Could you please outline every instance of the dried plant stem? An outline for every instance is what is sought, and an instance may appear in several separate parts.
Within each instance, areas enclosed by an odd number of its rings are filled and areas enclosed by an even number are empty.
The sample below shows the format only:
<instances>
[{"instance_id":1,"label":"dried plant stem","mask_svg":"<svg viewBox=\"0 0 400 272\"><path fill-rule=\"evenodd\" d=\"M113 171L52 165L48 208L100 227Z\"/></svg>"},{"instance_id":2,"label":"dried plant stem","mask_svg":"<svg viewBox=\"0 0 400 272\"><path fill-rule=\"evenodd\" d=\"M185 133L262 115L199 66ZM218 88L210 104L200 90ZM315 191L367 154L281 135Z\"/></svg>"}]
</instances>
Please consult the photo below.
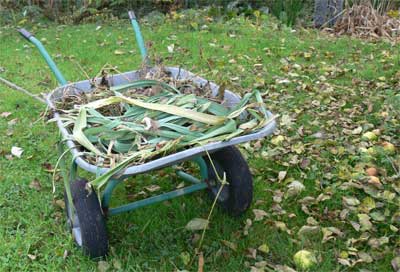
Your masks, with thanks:
<instances>
[{"instance_id":1,"label":"dried plant stem","mask_svg":"<svg viewBox=\"0 0 400 272\"><path fill-rule=\"evenodd\" d=\"M83 68L78 61L73 61L78 67L81 72L83 73L87 80L90 80L90 76L88 74Z\"/></svg>"},{"instance_id":2,"label":"dried plant stem","mask_svg":"<svg viewBox=\"0 0 400 272\"><path fill-rule=\"evenodd\" d=\"M201 253L201 249L204 241L205 234L215 207L218 199L222 190L226 184L229 184L226 180L226 174L224 171L222 179L221 178L216 170L215 166L208 152L206 150L206 153L212 166L214 172L218 180L221 184L220 188L219 188L214 200L207 218L207 227L202 230L202 232L198 247L196 249L196 254L200 254ZM192 262L194 259L193 257Z\"/></svg>"},{"instance_id":3,"label":"dried plant stem","mask_svg":"<svg viewBox=\"0 0 400 272\"><path fill-rule=\"evenodd\" d=\"M40 96L36 95L21 87L5 79L0 77L0 82L2 82L2 83L10 88L20 92L33 98L42 103L46 104L46 101L42 98Z\"/></svg>"}]
</instances>

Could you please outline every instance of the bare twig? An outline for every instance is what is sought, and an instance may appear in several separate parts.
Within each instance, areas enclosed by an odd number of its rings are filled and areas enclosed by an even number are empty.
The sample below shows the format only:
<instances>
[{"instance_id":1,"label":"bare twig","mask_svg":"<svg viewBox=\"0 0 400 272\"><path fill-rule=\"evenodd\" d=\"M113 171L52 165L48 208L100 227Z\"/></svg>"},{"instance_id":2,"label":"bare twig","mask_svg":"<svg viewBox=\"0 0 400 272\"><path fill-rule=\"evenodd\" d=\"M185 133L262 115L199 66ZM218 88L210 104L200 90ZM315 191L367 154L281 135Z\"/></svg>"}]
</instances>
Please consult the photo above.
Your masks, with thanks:
<instances>
[{"instance_id":1,"label":"bare twig","mask_svg":"<svg viewBox=\"0 0 400 272\"><path fill-rule=\"evenodd\" d=\"M73 61L78 67L81 72L83 73L87 80L90 80L90 77L80 64L78 61Z\"/></svg>"},{"instance_id":2,"label":"bare twig","mask_svg":"<svg viewBox=\"0 0 400 272\"><path fill-rule=\"evenodd\" d=\"M2 82L2 83L10 88L20 92L33 98L42 103L46 104L45 100L39 96L34 94L19 86L5 79L0 77L0 82Z\"/></svg>"}]
</instances>

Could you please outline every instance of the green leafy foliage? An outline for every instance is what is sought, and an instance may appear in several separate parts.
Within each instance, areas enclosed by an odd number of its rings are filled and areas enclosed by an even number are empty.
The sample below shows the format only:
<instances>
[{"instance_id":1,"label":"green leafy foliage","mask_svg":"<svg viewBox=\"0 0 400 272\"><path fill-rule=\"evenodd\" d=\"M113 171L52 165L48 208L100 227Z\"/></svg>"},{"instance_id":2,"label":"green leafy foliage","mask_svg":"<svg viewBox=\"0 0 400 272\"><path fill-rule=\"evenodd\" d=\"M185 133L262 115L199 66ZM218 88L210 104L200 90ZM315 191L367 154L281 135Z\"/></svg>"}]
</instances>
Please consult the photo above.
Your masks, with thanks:
<instances>
[{"instance_id":1,"label":"green leafy foliage","mask_svg":"<svg viewBox=\"0 0 400 272\"><path fill-rule=\"evenodd\" d=\"M269 5L271 8L271 13L279 19L288 26L294 26L301 12L304 7L306 1L304 0L286 0L278 1L272 0Z\"/></svg>"}]
</instances>

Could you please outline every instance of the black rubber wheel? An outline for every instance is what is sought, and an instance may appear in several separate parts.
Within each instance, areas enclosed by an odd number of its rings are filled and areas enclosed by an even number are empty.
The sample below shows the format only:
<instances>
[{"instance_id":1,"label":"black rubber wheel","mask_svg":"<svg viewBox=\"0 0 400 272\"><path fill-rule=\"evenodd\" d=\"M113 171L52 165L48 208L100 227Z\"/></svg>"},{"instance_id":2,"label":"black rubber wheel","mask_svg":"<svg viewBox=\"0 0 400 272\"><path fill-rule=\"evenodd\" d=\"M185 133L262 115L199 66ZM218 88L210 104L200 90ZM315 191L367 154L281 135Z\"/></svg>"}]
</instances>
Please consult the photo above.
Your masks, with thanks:
<instances>
[{"instance_id":1,"label":"black rubber wheel","mask_svg":"<svg viewBox=\"0 0 400 272\"><path fill-rule=\"evenodd\" d=\"M239 216L247 210L251 204L253 195L253 186L252 177L247 163L238 149L233 146L229 146L210 154L211 159L220 178L223 178L223 173L226 172L226 179L229 184L224 186L218 198L217 203L228 213L235 216ZM219 182L213 167L207 155L203 157L207 165L208 171L209 196L214 201L222 183Z\"/></svg>"},{"instance_id":2,"label":"black rubber wheel","mask_svg":"<svg viewBox=\"0 0 400 272\"><path fill-rule=\"evenodd\" d=\"M105 219L96 194L94 190L90 191L86 189L87 180L83 179L79 179L71 184L71 192L75 213L69 205L66 193L64 194L67 216L67 222L72 234L74 240L77 245L82 248L83 252L91 258L98 258L106 256L108 252L108 240Z\"/></svg>"}]
</instances>

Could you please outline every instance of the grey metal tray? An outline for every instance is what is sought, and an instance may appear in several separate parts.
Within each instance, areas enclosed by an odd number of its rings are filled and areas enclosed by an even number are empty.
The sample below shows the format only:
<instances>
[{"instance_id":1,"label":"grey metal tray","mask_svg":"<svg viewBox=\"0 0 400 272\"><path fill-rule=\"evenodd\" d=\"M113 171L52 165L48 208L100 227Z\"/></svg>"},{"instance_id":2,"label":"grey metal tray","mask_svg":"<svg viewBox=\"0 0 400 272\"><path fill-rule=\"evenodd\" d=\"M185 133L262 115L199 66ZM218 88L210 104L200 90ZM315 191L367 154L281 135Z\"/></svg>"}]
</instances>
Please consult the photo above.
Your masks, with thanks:
<instances>
[{"instance_id":1,"label":"grey metal tray","mask_svg":"<svg viewBox=\"0 0 400 272\"><path fill-rule=\"evenodd\" d=\"M125 176L134 175L169 166L185 161L189 160L194 157L203 155L207 152L211 153L217 150L228 146L235 145L246 142L265 137L273 133L276 127L276 122L273 120L262 129L254 133L233 138L228 141L213 142L203 146L194 147L147 162L143 164L129 167L122 173ZM80 156L78 148L73 140L70 132L65 128L58 112L54 110L54 118L61 132L62 136L74 157L78 166L87 171L97 174L102 174L108 171L110 168L99 167L88 162ZM90 80L86 80L69 84L58 88L54 90L47 96L46 101L50 108L55 110L54 102L61 98L66 92L70 93L72 92L79 93L92 91ZM166 70L170 71L172 75L175 79L190 79L196 84L203 86L208 83L211 88L213 97L217 95L219 86L186 70L174 67L166 67ZM140 79L139 71L131 71L124 73L110 76L108 80L111 86L115 86L128 83ZM232 107L240 101L240 97L226 89L223 103L222 104L227 107ZM267 111L268 119L273 117L271 112Z\"/></svg>"}]
</instances>

